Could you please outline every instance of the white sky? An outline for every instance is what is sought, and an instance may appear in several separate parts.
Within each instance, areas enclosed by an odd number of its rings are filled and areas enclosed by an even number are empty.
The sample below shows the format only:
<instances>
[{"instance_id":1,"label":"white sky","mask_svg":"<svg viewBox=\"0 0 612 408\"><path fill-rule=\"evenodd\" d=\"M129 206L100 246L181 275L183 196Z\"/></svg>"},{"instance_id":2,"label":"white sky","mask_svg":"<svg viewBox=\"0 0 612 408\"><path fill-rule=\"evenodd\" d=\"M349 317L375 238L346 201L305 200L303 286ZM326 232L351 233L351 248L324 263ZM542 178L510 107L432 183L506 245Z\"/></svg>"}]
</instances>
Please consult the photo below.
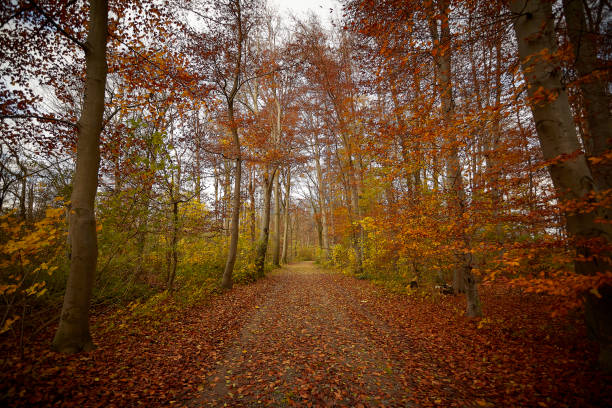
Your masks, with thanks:
<instances>
[{"instance_id":1,"label":"white sky","mask_svg":"<svg viewBox=\"0 0 612 408\"><path fill-rule=\"evenodd\" d=\"M298 17L302 17L308 15L309 11L311 10L320 17L323 22L328 22L331 16L336 17L341 16L341 4L336 0L270 0L270 4L276 7L282 14L287 15L292 13ZM330 13L330 9L333 9L333 13Z\"/></svg>"}]
</instances>

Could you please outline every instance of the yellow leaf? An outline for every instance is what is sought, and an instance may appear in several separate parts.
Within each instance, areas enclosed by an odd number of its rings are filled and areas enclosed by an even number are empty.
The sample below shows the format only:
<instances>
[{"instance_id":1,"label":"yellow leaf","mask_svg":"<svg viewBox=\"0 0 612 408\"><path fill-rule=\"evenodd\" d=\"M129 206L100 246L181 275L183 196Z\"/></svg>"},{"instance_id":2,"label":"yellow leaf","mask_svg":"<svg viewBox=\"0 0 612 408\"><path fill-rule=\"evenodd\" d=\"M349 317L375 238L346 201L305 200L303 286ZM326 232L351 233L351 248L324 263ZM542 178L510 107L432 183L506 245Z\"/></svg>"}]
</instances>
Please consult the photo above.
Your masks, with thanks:
<instances>
[{"instance_id":1,"label":"yellow leaf","mask_svg":"<svg viewBox=\"0 0 612 408\"><path fill-rule=\"evenodd\" d=\"M15 292L18 286L16 285L0 285L0 293L7 295L9 295Z\"/></svg>"},{"instance_id":2,"label":"yellow leaf","mask_svg":"<svg viewBox=\"0 0 612 408\"><path fill-rule=\"evenodd\" d=\"M590 294L591 293L598 298L600 298L603 296L599 293L598 288L593 288L590 290Z\"/></svg>"},{"instance_id":3,"label":"yellow leaf","mask_svg":"<svg viewBox=\"0 0 612 408\"><path fill-rule=\"evenodd\" d=\"M7 318L3 326L0 330L0 334L1 334L9 330L12 324L20 318L20 316L15 316L12 318Z\"/></svg>"}]
</instances>

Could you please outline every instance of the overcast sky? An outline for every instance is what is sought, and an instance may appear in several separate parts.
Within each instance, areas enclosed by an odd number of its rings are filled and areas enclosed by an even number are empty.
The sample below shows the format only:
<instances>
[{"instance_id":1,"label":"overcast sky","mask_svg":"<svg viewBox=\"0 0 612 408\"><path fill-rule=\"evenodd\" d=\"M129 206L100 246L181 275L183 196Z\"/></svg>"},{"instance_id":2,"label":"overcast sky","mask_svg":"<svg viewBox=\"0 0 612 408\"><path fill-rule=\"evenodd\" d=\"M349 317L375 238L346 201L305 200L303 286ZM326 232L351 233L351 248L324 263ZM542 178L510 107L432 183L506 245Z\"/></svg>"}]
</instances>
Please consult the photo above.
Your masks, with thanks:
<instances>
[{"instance_id":1,"label":"overcast sky","mask_svg":"<svg viewBox=\"0 0 612 408\"><path fill-rule=\"evenodd\" d=\"M280 11L284 14L294 13L298 17L307 15L310 9L311 10L320 16L323 21L327 22L331 16L340 16L341 12L341 5L335 0L270 0L270 4L274 5ZM330 13L330 9L333 9L333 13Z\"/></svg>"}]
</instances>

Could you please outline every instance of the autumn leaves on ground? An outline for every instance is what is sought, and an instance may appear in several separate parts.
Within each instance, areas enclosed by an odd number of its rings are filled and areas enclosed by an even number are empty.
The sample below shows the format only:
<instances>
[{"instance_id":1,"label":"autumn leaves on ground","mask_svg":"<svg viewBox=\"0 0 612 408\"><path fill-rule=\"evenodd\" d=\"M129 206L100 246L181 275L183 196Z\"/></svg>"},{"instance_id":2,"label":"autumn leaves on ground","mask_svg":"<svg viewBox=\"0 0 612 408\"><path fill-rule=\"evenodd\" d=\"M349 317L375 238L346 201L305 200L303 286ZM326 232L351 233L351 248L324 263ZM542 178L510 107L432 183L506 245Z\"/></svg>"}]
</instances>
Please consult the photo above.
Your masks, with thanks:
<instances>
[{"instance_id":1,"label":"autumn leaves on ground","mask_svg":"<svg viewBox=\"0 0 612 408\"><path fill-rule=\"evenodd\" d=\"M127 327L117 315L100 315L94 319L96 351L66 357L47 350L53 331L48 329L32 344L27 345L23 360L5 344L2 351L14 356L4 364L0 391L10 406L186 406L190 407L219 406L385 406L390 407L433 406L540 406L545 407L610 406L612 400L611 378L594 369L597 348L585 340L583 323L571 317L551 319L546 301L539 297L494 287L482 288L489 318L481 321L464 318L461 299L418 290L401 294L317 266L309 261L286 266L254 284L241 286L177 314L142 316Z\"/></svg>"}]
</instances>

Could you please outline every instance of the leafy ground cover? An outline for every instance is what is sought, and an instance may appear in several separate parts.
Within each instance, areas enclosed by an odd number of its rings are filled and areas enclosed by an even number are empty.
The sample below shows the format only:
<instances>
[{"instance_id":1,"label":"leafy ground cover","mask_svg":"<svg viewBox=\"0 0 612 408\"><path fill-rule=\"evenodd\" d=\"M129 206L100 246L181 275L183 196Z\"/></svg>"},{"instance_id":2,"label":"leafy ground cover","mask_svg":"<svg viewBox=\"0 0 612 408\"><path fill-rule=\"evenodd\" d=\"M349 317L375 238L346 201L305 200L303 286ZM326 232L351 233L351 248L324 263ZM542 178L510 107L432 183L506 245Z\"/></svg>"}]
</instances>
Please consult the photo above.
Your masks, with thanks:
<instances>
[{"instance_id":1,"label":"leafy ground cover","mask_svg":"<svg viewBox=\"0 0 612 408\"><path fill-rule=\"evenodd\" d=\"M463 302L456 297L397 294L366 281L319 269L309 262L291 265L254 284L239 287L180 313L168 308L168 315L145 315L129 321L114 313L94 318L97 348L93 353L65 357L47 350L53 332L51 328L26 348L23 360L10 344L2 344L3 365L0 389L4 405L15 406L236 406L487 406L612 406L612 379L595 369L597 346L585 340L584 325L579 316L550 317L548 298L497 287L483 287L486 319L474 320L463 317Z\"/></svg>"}]
</instances>

